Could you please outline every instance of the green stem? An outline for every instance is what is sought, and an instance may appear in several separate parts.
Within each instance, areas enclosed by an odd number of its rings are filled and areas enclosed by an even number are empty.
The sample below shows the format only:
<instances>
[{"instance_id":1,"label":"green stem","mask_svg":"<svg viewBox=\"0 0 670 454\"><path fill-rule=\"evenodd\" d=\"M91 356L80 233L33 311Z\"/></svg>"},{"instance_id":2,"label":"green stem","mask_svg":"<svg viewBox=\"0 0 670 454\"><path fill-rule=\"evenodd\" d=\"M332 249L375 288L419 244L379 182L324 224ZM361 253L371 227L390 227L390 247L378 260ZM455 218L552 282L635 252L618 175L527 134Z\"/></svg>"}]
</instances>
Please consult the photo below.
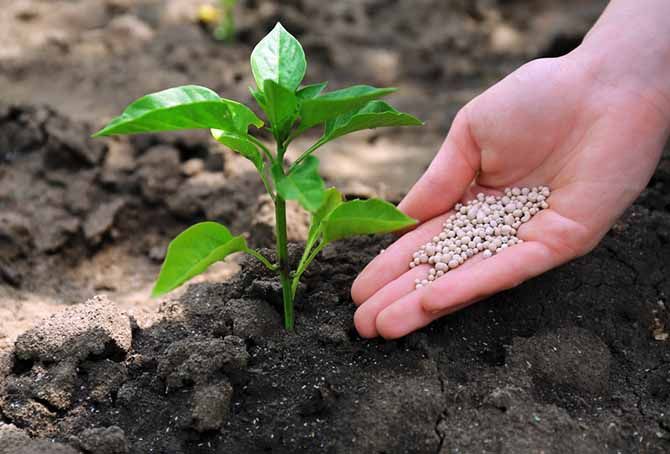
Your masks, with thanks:
<instances>
[{"instance_id":1,"label":"green stem","mask_svg":"<svg viewBox=\"0 0 670 454\"><path fill-rule=\"evenodd\" d=\"M309 265L323 249L327 243L322 240L316 248L305 258L304 254L300 264L293 277L291 285L291 289L292 297L295 297L300 278Z\"/></svg>"},{"instance_id":2,"label":"green stem","mask_svg":"<svg viewBox=\"0 0 670 454\"><path fill-rule=\"evenodd\" d=\"M288 172L289 174L305 159L310 155L317 149L329 141L323 137L320 139L305 151L291 166Z\"/></svg>"},{"instance_id":3,"label":"green stem","mask_svg":"<svg viewBox=\"0 0 670 454\"><path fill-rule=\"evenodd\" d=\"M249 253L247 254L251 255L257 259L270 270L273 271L277 271L279 267L275 264L273 264L265 257L257 251L253 249L249 248L248 248L243 252Z\"/></svg>"},{"instance_id":4,"label":"green stem","mask_svg":"<svg viewBox=\"0 0 670 454\"><path fill-rule=\"evenodd\" d=\"M265 172L265 168L257 168L258 171L261 179L267 192L270 196L273 201L277 200L276 199L275 195L269 184L267 177L264 172Z\"/></svg>"},{"instance_id":5,"label":"green stem","mask_svg":"<svg viewBox=\"0 0 670 454\"><path fill-rule=\"evenodd\" d=\"M278 194L276 194L275 202L276 245L278 260L280 280L282 288L283 303L284 309L284 320L285 328L289 331L293 331L294 325L294 316L293 295L291 291L291 273L288 252L286 213L286 201ZM281 165L281 159L285 152L285 148L279 143L277 150L277 162Z\"/></svg>"},{"instance_id":6,"label":"green stem","mask_svg":"<svg viewBox=\"0 0 670 454\"><path fill-rule=\"evenodd\" d=\"M284 321L285 327L288 331L292 331L294 327L294 318L293 295L291 290L290 271L290 266L288 256L287 234L286 223L286 205L285 201L282 197L277 196L275 203L277 252L279 261L279 272L283 298L284 312Z\"/></svg>"},{"instance_id":7,"label":"green stem","mask_svg":"<svg viewBox=\"0 0 670 454\"><path fill-rule=\"evenodd\" d=\"M266 156L270 162L273 162L274 158L268 148L260 141L253 136L249 134L248 136L249 140L259 147Z\"/></svg>"}]
</instances>

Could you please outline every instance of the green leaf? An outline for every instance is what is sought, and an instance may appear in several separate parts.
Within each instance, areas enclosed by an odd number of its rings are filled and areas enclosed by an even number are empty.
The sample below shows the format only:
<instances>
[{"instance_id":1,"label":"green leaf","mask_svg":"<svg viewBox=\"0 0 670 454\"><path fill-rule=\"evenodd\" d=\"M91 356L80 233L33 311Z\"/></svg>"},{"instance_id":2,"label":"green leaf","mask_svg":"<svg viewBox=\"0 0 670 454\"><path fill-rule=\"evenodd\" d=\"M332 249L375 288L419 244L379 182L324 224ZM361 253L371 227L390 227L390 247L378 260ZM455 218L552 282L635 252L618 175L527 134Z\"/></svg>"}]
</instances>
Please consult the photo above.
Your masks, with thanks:
<instances>
[{"instance_id":1,"label":"green leaf","mask_svg":"<svg viewBox=\"0 0 670 454\"><path fill-rule=\"evenodd\" d=\"M311 99L304 100L301 106L300 113L301 120L300 129L304 130L316 125L323 123L345 113L361 108L369 102L393 92L397 89L393 88L379 88L363 85L358 85L324 94Z\"/></svg>"},{"instance_id":2,"label":"green leaf","mask_svg":"<svg viewBox=\"0 0 670 454\"><path fill-rule=\"evenodd\" d=\"M368 200L356 200L345 202L335 208L323 222L323 237L325 241L329 242L353 236L381 233L387 233L415 225L417 221L409 217L397 209L394 205L379 199L370 199Z\"/></svg>"},{"instance_id":3,"label":"green leaf","mask_svg":"<svg viewBox=\"0 0 670 454\"><path fill-rule=\"evenodd\" d=\"M252 72L258 87L261 91L266 92L265 81L270 80L293 92L297 89L305 75L306 67L306 60L302 45L278 22L273 30L260 41L254 49L251 55L251 64Z\"/></svg>"},{"instance_id":4,"label":"green leaf","mask_svg":"<svg viewBox=\"0 0 670 454\"><path fill-rule=\"evenodd\" d=\"M262 155L255 144L250 140L248 134L241 134L236 132L213 129L211 131L212 136L219 142L248 159L252 162L259 171L262 170L264 164Z\"/></svg>"},{"instance_id":5,"label":"green leaf","mask_svg":"<svg viewBox=\"0 0 670 454\"><path fill-rule=\"evenodd\" d=\"M372 101L367 104L358 110L341 115L332 120L328 121L325 126L324 137L329 141L350 133L366 129L371 129L380 127L399 126L419 126L423 124L420 120L413 116L408 114L399 112L384 101Z\"/></svg>"},{"instance_id":6,"label":"green leaf","mask_svg":"<svg viewBox=\"0 0 670 454\"><path fill-rule=\"evenodd\" d=\"M249 87L249 90L259 106L265 111L266 109L266 100L264 95L261 91L256 89L252 87Z\"/></svg>"},{"instance_id":7,"label":"green leaf","mask_svg":"<svg viewBox=\"0 0 670 454\"><path fill-rule=\"evenodd\" d=\"M265 92L264 92L266 103L265 111L270 121L276 139L281 143L288 136L291 127L297 118L298 110L298 101L296 95L292 92L271 80L265 81Z\"/></svg>"},{"instance_id":8,"label":"green leaf","mask_svg":"<svg viewBox=\"0 0 670 454\"><path fill-rule=\"evenodd\" d=\"M302 100L315 98L317 96L326 88L328 82L318 83L304 86L297 90L296 94L299 99Z\"/></svg>"},{"instance_id":9,"label":"green leaf","mask_svg":"<svg viewBox=\"0 0 670 454\"><path fill-rule=\"evenodd\" d=\"M214 91L204 87L189 85L169 89L142 97L129 105L122 114L114 119L105 127L96 133L93 137L121 134L129 134L190 129L213 129L231 130L246 133L249 125L253 124L257 127L261 127L264 123L251 110L242 104L219 97Z\"/></svg>"},{"instance_id":10,"label":"green leaf","mask_svg":"<svg viewBox=\"0 0 670 454\"><path fill-rule=\"evenodd\" d=\"M314 213L312 217L316 224L320 224L326 217L332 213L332 211L343 203L343 196L339 190L333 187L325 191L325 193L322 204Z\"/></svg>"},{"instance_id":11,"label":"green leaf","mask_svg":"<svg viewBox=\"0 0 670 454\"><path fill-rule=\"evenodd\" d=\"M272 173L275 183L277 191L281 197L287 200L297 200L303 208L312 213L316 212L320 207L324 199L324 182L318 173L318 166L319 162L316 157L310 156L297 166L289 175L285 175L282 170L280 164L275 164L272 168Z\"/></svg>"},{"instance_id":12,"label":"green leaf","mask_svg":"<svg viewBox=\"0 0 670 454\"><path fill-rule=\"evenodd\" d=\"M223 259L232 253L247 250L246 240L241 236L233 236L227 228L215 222L203 222L194 225L182 232L169 244L167 254L156 283L152 292L153 297L162 295L178 287L195 276L201 273L214 263Z\"/></svg>"}]
</instances>

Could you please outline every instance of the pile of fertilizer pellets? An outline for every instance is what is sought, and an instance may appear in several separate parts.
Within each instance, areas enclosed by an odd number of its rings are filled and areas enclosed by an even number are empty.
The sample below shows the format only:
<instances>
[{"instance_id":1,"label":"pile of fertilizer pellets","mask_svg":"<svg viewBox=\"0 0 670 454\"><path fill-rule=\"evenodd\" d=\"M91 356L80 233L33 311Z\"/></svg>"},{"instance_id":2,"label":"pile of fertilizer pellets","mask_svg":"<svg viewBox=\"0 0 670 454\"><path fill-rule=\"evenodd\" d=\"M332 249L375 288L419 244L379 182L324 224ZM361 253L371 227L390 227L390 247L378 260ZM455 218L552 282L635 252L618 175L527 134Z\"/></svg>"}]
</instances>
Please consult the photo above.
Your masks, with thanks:
<instances>
[{"instance_id":1,"label":"pile of fertilizer pellets","mask_svg":"<svg viewBox=\"0 0 670 454\"><path fill-rule=\"evenodd\" d=\"M495 196L478 193L476 198L464 204L459 203L454 206L456 213L450 216L443 225L443 231L413 254L413 258L409 265L410 269L422 264L428 264L432 266L426 279L415 279L415 289L422 288L449 271L461 265L469 258L481 253L484 258L488 258L504 249L523 242L516 234L519 227L549 205L547 200L550 194L550 189L544 186L529 188L506 188L503 196Z\"/></svg>"}]
</instances>

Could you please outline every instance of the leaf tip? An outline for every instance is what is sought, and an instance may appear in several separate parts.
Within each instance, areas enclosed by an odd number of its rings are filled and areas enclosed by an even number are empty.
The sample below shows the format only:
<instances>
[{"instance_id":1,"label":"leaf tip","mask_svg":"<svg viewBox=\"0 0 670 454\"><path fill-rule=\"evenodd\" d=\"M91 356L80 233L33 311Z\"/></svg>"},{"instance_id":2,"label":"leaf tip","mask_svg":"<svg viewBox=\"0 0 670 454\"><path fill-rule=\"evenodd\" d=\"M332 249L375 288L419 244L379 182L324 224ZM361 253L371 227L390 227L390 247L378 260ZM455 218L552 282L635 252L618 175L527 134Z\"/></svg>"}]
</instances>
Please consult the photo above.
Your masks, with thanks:
<instances>
[{"instance_id":1,"label":"leaf tip","mask_svg":"<svg viewBox=\"0 0 670 454\"><path fill-rule=\"evenodd\" d=\"M108 135L106 131L107 127L104 127L91 135L90 137L92 138L96 138L103 137Z\"/></svg>"}]
</instances>

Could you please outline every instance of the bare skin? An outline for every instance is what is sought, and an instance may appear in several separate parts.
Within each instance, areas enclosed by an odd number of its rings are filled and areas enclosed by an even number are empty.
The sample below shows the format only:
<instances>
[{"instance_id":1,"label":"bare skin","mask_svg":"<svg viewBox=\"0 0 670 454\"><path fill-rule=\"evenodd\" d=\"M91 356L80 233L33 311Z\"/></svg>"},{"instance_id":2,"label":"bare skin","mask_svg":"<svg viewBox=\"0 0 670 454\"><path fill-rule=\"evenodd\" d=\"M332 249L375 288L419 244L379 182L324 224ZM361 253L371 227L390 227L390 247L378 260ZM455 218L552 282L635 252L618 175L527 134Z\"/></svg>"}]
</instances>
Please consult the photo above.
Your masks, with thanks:
<instances>
[{"instance_id":1,"label":"bare skin","mask_svg":"<svg viewBox=\"0 0 670 454\"><path fill-rule=\"evenodd\" d=\"M358 308L353 321L362 337L398 338L490 295L512 287L592 250L615 222L646 186L654 171L670 131L670 40L659 32L670 29L670 3L665 0L613 1L579 48L564 57L536 60L523 66L466 105L455 118L446 140L428 169L401 203L399 208L422 223L414 230L405 234L366 267L352 286L352 297ZM407 269L412 253L442 230L442 224L456 202L469 199L478 191L497 193L506 187L547 185L551 188L550 207L519 228L518 235L524 242L483 261L479 255L425 287L414 291L414 279L427 276L428 265Z\"/></svg>"}]
</instances>

